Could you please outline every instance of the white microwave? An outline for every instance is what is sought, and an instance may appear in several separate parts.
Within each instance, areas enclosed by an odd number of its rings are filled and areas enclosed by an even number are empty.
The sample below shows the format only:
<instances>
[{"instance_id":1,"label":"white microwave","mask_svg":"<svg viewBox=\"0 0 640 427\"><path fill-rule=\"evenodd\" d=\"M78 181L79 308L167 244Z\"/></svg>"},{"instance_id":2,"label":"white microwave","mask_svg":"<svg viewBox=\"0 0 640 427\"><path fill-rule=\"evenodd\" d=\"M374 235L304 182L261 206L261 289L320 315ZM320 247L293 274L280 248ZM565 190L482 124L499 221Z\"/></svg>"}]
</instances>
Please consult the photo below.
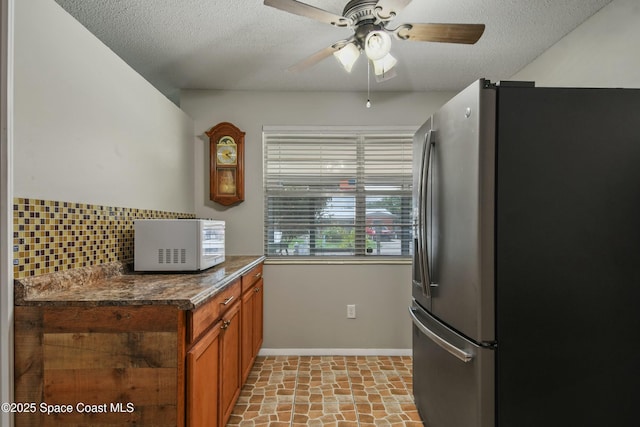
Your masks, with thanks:
<instances>
[{"instance_id":1,"label":"white microwave","mask_svg":"<svg viewBox=\"0 0 640 427\"><path fill-rule=\"evenodd\" d=\"M134 271L193 271L204 270L225 261L225 222L219 220L197 219L143 219L134 221Z\"/></svg>"}]
</instances>

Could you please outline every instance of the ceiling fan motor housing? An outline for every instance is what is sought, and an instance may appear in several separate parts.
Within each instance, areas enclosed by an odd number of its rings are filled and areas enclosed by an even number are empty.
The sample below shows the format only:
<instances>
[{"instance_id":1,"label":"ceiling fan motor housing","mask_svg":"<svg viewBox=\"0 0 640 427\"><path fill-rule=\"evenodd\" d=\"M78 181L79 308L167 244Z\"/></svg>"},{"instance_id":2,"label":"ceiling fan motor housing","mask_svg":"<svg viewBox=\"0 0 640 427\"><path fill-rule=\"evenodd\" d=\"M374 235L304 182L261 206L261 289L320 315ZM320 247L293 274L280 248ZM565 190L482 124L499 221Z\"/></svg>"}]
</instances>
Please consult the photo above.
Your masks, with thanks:
<instances>
[{"instance_id":1,"label":"ceiling fan motor housing","mask_svg":"<svg viewBox=\"0 0 640 427\"><path fill-rule=\"evenodd\" d=\"M360 47L364 47L365 42L367 35L373 31L379 31L384 29L380 24L364 23L356 28L354 36L358 43Z\"/></svg>"},{"instance_id":2,"label":"ceiling fan motor housing","mask_svg":"<svg viewBox=\"0 0 640 427\"><path fill-rule=\"evenodd\" d=\"M373 31L379 31L384 30L384 26L380 22L375 12L375 8L377 4L377 0L352 0L344 7L343 16L349 19L353 22L354 30L354 37L360 49L364 48L366 38L369 33Z\"/></svg>"},{"instance_id":3,"label":"ceiling fan motor housing","mask_svg":"<svg viewBox=\"0 0 640 427\"><path fill-rule=\"evenodd\" d=\"M376 18L375 9L377 2L376 0L351 0L346 5L343 12L343 16L351 20L356 28L359 25L368 21L375 22Z\"/></svg>"}]
</instances>

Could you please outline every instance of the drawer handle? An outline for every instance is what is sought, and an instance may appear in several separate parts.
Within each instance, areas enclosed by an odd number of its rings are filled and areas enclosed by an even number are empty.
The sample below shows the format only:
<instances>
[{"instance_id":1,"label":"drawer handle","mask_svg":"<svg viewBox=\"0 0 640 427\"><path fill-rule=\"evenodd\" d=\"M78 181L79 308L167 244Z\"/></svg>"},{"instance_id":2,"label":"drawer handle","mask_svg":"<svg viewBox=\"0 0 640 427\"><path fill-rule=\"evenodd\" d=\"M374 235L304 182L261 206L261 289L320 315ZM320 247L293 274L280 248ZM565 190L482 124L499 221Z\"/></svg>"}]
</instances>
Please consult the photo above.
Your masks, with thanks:
<instances>
[{"instance_id":1,"label":"drawer handle","mask_svg":"<svg viewBox=\"0 0 640 427\"><path fill-rule=\"evenodd\" d=\"M255 275L256 280L257 279L261 278L262 274L263 273L259 272Z\"/></svg>"},{"instance_id":2,"label":"drawer handle","mask_svg":"<svg viewBox=\"0 0 640 427\"><path fill-rule=\"evenodd\" d=\"M234 296L231 296L224 301L219 304L224 305L225 305L225 306L229 304L234 298Z\"/></svg>"}]
</instances>

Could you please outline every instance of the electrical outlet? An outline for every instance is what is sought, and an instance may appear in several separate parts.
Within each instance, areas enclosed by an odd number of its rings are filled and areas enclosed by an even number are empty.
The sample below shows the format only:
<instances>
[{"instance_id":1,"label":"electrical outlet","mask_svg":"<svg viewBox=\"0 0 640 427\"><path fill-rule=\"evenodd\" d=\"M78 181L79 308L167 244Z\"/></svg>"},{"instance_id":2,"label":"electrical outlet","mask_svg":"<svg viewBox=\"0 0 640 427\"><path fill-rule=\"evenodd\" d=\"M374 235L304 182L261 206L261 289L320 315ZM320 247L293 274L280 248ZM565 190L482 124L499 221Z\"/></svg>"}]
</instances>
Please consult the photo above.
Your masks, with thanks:
<instances>
[{"instance_id":1,"label":"electrical outlet","mask_svg":"<svg viewBox=\"0 0 640 427\"><path fill-rule=\"evenodd\" d=\"M354 319L356 318L356 306L353 304L349 304L351 305L347 305L347 318Z\"/></svg>"}]
</instances>

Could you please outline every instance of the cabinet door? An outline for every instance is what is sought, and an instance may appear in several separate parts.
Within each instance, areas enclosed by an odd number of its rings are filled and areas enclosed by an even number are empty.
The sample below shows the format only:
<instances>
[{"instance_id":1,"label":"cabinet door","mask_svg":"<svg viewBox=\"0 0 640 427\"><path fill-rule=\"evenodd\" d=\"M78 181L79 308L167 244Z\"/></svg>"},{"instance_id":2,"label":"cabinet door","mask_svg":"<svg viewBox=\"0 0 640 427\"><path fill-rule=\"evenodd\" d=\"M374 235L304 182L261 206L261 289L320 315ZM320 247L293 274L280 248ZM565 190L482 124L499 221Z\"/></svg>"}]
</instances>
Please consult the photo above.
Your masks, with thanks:
<instances>
[{"instance_id":1,"label":"cabinet door","mask_svg":"<svg viewBox=\"0 0 640 427\"><path fill-rule=\"evenodd\" d=\"M241 341L240 300L229 308L223 316L221 322L222 331L220 335L220 388L219 392L220 412L220 426L226 425L240 392L241 384L240 354L241 348Z\"/></svg>"},{"instance_id":2,"label":"cabinet door","mask_svg":"<svg viewBox=\"0 0 640 427\"><path fill-rule=\"evenodd\" d=\"M218 383L219 375L218 371L220 350L221 321L198 340L187 354L187 426L191 427L210 426L216 426L218 421Z\"/></svg>"},{"instance_id":3,"label":"cabinet door","mask_svg":"<svg viewBox=\"0 0 640 427\"><path fill-rule=\"evenodd\" d=\"M263 306L264 284L262 277L256 284L254 289L253 306L253 344L253 358L256 357L262 345L263 339Z\"/></svg>"},{"instance_id":4,"label":"cabinet door","mask_svg":"<svg viewBox=\"0 0 640 427\"><path fill-rule=\"evenodd\" d=\"M255 355L254 333L253 332L255 320L254 307L255 295L254 288L250 288L242 297L241 321L242 337L241 358L242 381L245 382L250 372Z\"/></svg>"}]
</instances>

